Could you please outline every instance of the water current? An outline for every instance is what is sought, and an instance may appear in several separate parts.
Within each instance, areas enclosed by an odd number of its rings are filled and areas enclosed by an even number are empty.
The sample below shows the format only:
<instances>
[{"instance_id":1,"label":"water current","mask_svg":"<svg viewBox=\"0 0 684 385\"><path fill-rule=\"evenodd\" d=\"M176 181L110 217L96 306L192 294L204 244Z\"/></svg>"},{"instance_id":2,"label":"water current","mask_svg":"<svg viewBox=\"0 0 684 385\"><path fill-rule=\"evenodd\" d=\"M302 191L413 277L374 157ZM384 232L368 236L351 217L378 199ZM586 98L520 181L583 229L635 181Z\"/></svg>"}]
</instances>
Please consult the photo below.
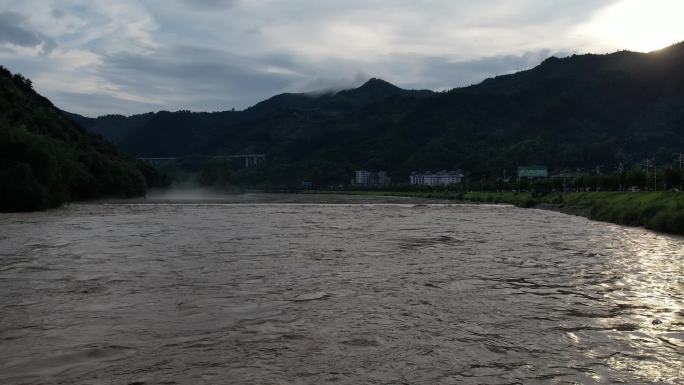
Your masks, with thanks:
<instances>
[{"instance_id":1,"label":"water current","mask_svg":"<svg viewBox=\"0 0 684 385\"><path fill-rule=\"evenodd\" d=\"M0 384L544 384L548 383L607 384L684 384L684 239L636 228L628 228L549 211L504 206L445 204L404 199L249 195L227 200L194 201L172 198L124 203L75 204L41 213L0 214Z\"/></svg>"}]
</instances>

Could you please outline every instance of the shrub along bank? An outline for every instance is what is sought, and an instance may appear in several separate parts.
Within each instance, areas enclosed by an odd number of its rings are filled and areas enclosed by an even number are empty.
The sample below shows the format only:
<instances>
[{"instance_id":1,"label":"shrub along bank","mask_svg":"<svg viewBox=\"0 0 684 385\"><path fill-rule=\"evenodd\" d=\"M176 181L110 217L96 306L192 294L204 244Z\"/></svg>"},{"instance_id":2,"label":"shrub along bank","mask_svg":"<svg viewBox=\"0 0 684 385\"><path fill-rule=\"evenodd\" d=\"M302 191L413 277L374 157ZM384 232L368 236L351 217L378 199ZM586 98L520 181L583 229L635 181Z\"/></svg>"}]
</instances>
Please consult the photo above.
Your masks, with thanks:
<instances>
[{"instance_id":1,"label":"shrub along bank","mask_svg":"<svg viewBox=\"0 0 684 385\"><path fill-rule=\"evenodd\" d=\"M445 192L392 192L370 191L350 192L342 192L364 195L401 196L452 200L467 202L492 203L504 203L526 208L530 207L551 208L569 212L584 213L590 219L614 223L629 226L640 226L657 231L675 234L684 235L684 193L672 192L591 192L553 193L541 196L533 196L529 193L499 192L469 192L465 193Z\"/></svg>"},{"instance_id":2,"label":"shrub along bank","mask_svg":"<svg viewBox=\"0 0 684 385\"><path fill-rule=\"evenodd\" d=\"M642 226L656 231L684 235L684 194L675 192L646 192L640 193L618 192L587 192L583 193L556 193L534 198L529 193L472 193L464 194L464 200L481 202L504 203L510 203L520 207L532 207L542 204L549 204L561 209L586 209L589 218L629 226Z\"/></svg>"}]
</instances>

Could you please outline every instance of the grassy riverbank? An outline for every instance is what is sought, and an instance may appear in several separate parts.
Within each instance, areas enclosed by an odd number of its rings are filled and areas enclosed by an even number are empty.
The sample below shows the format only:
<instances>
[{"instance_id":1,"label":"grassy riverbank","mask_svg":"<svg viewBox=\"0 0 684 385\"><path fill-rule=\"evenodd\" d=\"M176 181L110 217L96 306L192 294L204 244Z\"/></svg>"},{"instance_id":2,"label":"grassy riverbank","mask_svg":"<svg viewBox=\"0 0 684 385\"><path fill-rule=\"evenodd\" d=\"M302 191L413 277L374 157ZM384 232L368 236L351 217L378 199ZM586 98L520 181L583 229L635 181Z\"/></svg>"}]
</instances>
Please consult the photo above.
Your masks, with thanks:
<instances>
[{"instance_id":1,"label":"grassy riverbank","mask_svg":"<svg viewBox=\"0 0 684 385\"><path fill-rule=\"evenodd\" d=\"M554 193L539 197L534 197L528 193L515 193L477 192L461 193L439 192L393 192L371 191L346 191L342 194L389 196L401 196L450 200L470 202L514 204L519 207L535 207L571 213L584 215L591 219L615 223L630 226L641 226L657 231L675 234L684 235L684 193L670 192L603 192L569 193L565 194Z\"/></svg>"},{"instance_id":2,"label":"grassy riverbank","mask_svg":"<svg viewBox=\"0 0 684 385\"><path fill-rule=\"evenodd\" d=\"M625 193L615 192L552 194L541 197L533 197L529 194L523 193L474 193L464 194L464 200L499 203L500 202L514 204L521 207L529 207L553 205L547 208L555 208L565 211L586 210L585 212L590 219L615 223L630 226L643 226L650 229L662 232L684 235L684 194L673 192L657 192Z\"/></svg>"}]
</instances>

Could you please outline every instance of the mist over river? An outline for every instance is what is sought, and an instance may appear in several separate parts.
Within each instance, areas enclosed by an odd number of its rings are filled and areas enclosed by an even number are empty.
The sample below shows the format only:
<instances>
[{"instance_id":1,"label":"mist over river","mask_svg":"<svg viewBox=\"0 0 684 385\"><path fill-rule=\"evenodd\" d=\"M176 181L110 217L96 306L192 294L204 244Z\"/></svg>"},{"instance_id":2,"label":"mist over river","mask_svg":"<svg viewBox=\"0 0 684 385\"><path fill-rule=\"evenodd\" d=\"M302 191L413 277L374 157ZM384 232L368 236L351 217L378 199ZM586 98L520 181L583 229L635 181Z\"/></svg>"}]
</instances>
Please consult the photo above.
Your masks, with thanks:
<instances>
[{"instance_id":1,"label":"mist over river","mask_svg":"<svg viewBox=\"0 0 684 385\"><path fill-rule=\"evenodd\" d=\"M421 384L684 383L684 239L547 211L506 206L446 204L398 198L250 194L231 197L160 197L138 201L80 204L40 213L0 214L0 384Z\"/></svg>"}]
</instances>

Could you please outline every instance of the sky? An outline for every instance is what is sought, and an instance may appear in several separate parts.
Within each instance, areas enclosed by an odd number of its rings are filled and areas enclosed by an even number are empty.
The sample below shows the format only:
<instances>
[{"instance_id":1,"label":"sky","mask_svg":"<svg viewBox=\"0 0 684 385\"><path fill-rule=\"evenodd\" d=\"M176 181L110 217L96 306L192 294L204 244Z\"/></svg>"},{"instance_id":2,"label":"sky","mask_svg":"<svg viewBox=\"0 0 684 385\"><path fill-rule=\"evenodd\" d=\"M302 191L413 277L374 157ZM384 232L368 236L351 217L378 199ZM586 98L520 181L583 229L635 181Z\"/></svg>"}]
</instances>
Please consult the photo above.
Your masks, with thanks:
<instances>
[{"instance_id":1,"label":"sky","mask_svg":"<svg viewBox=\"0 0 684 385\"><path fill-rule=\"evenodd\" d=\"M647 52L684 40L684 0L241 0L0 0L0 64L33 80L34 88L62 109L88 116L116 113L125 115L162 110L214 111L245 108L278 93L335 90L356 87L372 77L381 78L404 88L442 90L471 85L490 77L531 68L550 56L564 56L577 53L608 53L623 49Z\"/></svg>"}]
</instances>

